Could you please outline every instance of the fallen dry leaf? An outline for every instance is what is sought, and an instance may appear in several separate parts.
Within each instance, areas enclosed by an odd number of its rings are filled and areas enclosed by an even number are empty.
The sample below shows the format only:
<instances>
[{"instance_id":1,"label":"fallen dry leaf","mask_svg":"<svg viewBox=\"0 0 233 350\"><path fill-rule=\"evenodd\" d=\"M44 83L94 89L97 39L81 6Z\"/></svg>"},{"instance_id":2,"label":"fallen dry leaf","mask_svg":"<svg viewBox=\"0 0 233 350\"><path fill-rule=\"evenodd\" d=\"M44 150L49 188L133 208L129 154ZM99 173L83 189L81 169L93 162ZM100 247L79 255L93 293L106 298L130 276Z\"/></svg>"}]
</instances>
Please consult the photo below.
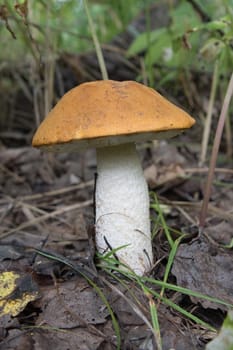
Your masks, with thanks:
<instances>
[{"instance_id":1,"label":"fallen dry leaf","mask_svg":"<svg viewBox=\"0 0 233 350\"><path fill-rule=\"evenodd\" d=\"M144 170L144 175L147 182L152 189L167 184L168 182L170 186L174 186L174 182L178 183L183 182L186 176L185 171L180 165L174 164L170 164L167 166L157 166L154 164L152 164Z\"/></svg>"},{"instance_id":2,"label":"fallen dry leaf","mask_svg":"<svg viewBox=\"0 0 233 350\"><path fill-rule=\"evenodd\" d=\"M100 347L103 342L103 338L82 328L77 328L70 330L65 331L57 329L38 327L27 332L16 329L10 330L7 339L0 344L0 350L24 349L27 350L54 350L52 349L61 350L95 350L100 349Z\"/></svg>"},{"instance_id":3,"label":"fallen dry leaf","mask_svg":"<svg viewBox=\"0 0 233 350\"><path fill-rule=\"evenodd\" d=\"M225 301L233 304L233 281L232 277L233 273L233 263L232 265L233 254L232 250L222 248L216 244L216 245L208 240L203 234L200 238L194 240L188 244L181 244L178 250L173 264L172 273L176 277L178 285ZM191 298L194 303L199 302L205 308L218 308L226 310L226 307L206 300L199 300L196 298Z\"/></svg>"},{"instance_id":4,"label":"fallen dry leaf","mask_svg":"<svg viewBox=\"0 0 233 350\"><path fill-rule=\"evenodd\" d=\"M93 288L89 286L87 282L83 279L79 279L75 281L71 281L59 284L55 287L50 287L42 292L42 297L39 304L43 312L39 317L37 323L39 325L45 323L51 327L63 328L64 329L69 329L80 326L85 326L88 324L101 324L105 322L108 315L106 307L98 295Z\"/></svg>"}]
</instances>

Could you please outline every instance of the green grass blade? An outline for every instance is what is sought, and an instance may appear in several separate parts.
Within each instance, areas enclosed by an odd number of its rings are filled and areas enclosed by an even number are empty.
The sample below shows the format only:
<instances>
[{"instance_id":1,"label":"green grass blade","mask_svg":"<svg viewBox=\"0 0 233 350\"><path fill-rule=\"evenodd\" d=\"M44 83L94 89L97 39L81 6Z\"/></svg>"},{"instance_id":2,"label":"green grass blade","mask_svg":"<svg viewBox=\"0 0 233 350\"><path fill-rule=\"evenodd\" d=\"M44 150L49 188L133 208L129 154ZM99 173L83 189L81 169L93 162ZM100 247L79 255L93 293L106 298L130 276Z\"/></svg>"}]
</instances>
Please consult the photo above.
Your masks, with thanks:
<instances>
[{"instance_id":1,"label":"green grass blade","mask_svg":"<svg viewBox=\"0 0 233 350\"><path fill-rule=\"evenodd\" d=\"M169 255L167 264L166 265L163 282L166 283L168 279L169 274L177 251L177 249L182 239L185 235L185 234L176 239L172 247ZM164 293L166 288L163 284L160 295L163 296Z\"/></svg>"},{"instance_id":2,"label":"green grass blade","mask_svg":"<svg viewBox=\"0 0 233 350\"><path fill-rule=\"evenodd\" d=\"M189 312L184 309L170 300L164 297L160 297L160 295L154 291L150 289L151 294L158 298L160 298L164 303L165 304L170 307L177 311L186 317L198 324L204 327L213 331L216 331L216 329L196 316Z\"/></svg>"},{"instance_id":3,"label":"green grass blade","mask_svg":"<svg viewBox=\"0 0 233 350\"><path fill-rule=\"evenodd\" d=\"M164 218L163 213L160 207L157 197L155 193L153 193L153 195L155 203L153 204L151 204L151 208L158 212L159 217L167 239L171 248L172 248L174 243L172 238L168 227Z\"/></svg>"},{"instance_id":4,"label":"green grass blade","mask_svg":"<svg viewBox=\"0 0 233 350\"><path fill-rule=\"evenodd\" d=\"M232 308L233 306L233 304L230 303L220 299L203 294L199 292L198 292L182 287L172 284L163 282L163 281L156 280L152 278L146 277L142 277L142 278L144 282L148 282L156 285L159 286L163 287L163 286L167 289L182 293L182 294L187 295L201 299L207 300L211 302L226 306L230 308Z\"/></svg>"}]
</instances>

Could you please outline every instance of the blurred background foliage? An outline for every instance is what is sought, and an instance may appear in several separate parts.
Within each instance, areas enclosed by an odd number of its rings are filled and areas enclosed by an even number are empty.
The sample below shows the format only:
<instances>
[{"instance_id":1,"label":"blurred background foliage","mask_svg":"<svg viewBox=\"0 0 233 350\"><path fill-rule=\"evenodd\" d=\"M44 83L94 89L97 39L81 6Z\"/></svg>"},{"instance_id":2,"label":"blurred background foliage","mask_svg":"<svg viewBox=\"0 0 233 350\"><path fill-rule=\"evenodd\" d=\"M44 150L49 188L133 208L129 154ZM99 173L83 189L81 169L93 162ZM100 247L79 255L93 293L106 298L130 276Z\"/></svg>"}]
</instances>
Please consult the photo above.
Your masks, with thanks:
<instances>
[{"instance_id":1,"label":"blurred background foliage","mask_svg":"<svg viewBox=\"0 0 233 350\"><path fill-rule=\"evenodd\" d=\"M23 91L28 100L32 101L37 126L59 96L75 84L88 80L100 79L102 75L89 72L89 60L85 55L86 65L81 67L78 57L95 51L92 35L85 8L87 2L98 39L104 52L107 68L108 70L118 53L122 55L116 64L122 75L109 73L109 78L119 80L134 79L163 91L163 89L174 96L185 96L186 101L180 100L191 111L196 108L203 108L203 101L200 101L199 88L208 87L208 94L212 95L212 106L218 91L225 91L225 87L233 67L233 0L78 0L0 0L0 72L2 76L0 83L0 90L7 92L17 89L14 80ZM55 97L53 88L58 85L57 62L65 55L67 60L80 78L80 69L83 77L63 88L61 83ZM121 47L113 40L124 35L128 36ZM206 109L202 109L198 116L204 126ZM232 140L231 135L230 122L228 119L228 145ZM137 18L143 18L144 26L137 27ZM134 76L122 73L128 69L134 70ZM10 78L6 68L14 75L14 79ZM211 103L206 114L212 114ZM4 123L0 115L0 126ZM99 70L97 61L95 70ZM220 103L223 96L220 92ZM64 71L61 77L64 81Z\"/></svg>"},{"instance_id":2,"label":"blurred background foliage","mask_svg":"<svg viewBox=\"0 0 233 350\"><path fill-rule=\"evenodd\" d=\"M66 51L80 53L93 48L92 40L85 11L82 0L53 0L49 1L39 0L23 1L6 0L0 2L2 9L1 13L5 11L8 24L15 36L16 40L12 42L12 36L5 32L7 29L5 25L4 16L0 16L2 20L0 24L1 45L5 48L0 52L0 60L4 59L13 60L17 57L22 59L28 51L28 42L25 37L28 33L28 29L25 25L25 18L15 6L18 4L27 6L28 11L26 17L34 38L41 49L48 37L45 34L48 29L53 39L53 43L56 48L56 52ZM144 8L144 1L140 0L103 0L95 1L89 1L90 10L97 32L98 37L101 43L107 42L120 32L124 31L129 22ZM148 4L154 2L148 0ZM11 50L14 46L14 51Z\"/></svg>"},{"instance_id":3,"label":"blurred background foliage","mask_svg":"<svg viewBox=\"0 0 233 350\"><path fill-rule=\"evenodd\" d=\"M165 67L166 71L160 83L165 83L168 81L175 80L180 71L194 70L198 73L205 71L208 72L213 72L214 63L218 60L220 64L220 69L219 73L225 74L230 72L233 67L233 1L213 1L180 1L175 5L170 7L170 22L169 26L160 28L138 36L128 50L128 58L145 50L145 62L148 72L151 72L151 66L157 65L161 70Z\"/></svg>"},{"instance_id":4,"label":"blurred background foliage","mask_svg":"<svg viewBox=\"0 0 233 350\"><path fill-rule=\"evenodd\" d=\"M98 38L101 44L107 44L118 34L124 32L127 27L135 39L128 49L126 54L127 58L144 53L146 71L149 76L149 81L152 86L156 78L156 83L164 84L176 79L181 71L193 70L197 72L213 72L215 60L219 60L219 73L226 74L233 69L233 0L209 0L205 1L199 0L182 1L134 0L89 0L89 6L91 14L97 33ZM43 1L6 0L0 2L0 32L1 40L0 61L21 62L32 55L36 58L48 54L48 48L57 57L62 52L82 53L93 49L93 44L87 18L82 0L61 0ZM152 22L149 15L150 7L159 3L166 3L169 17L169 26L152 29ZM146 29L145 33L139 33L135 27L130 27L131 22L141 11L145 11L146 23Z\"/></svg>"}]
</instances>

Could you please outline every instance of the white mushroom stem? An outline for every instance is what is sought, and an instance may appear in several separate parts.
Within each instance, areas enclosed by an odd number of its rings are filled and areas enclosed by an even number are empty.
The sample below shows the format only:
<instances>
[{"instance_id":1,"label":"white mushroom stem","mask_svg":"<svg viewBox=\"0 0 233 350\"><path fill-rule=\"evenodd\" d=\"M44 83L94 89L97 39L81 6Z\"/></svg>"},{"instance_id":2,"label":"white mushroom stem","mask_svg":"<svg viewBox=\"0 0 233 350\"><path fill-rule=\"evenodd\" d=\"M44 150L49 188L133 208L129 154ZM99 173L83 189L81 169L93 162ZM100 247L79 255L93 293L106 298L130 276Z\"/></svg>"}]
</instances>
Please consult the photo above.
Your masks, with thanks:
<instances>
[{"instance_id":1,"label":"white mushroom stem","mask_svg":"<svg viewBox=\"0 0 233 350\"><path fill-rule=\"evenodd\" d=\"M149 196L147 184L145 180L135 145L131 143L122 145L99 148L97 150L97 178L95 200L96 198L96 243L98 251L102 253L121 247L123 247L114 253L120 261L125 264L137 274L142 275L150 269L153 260L152 251L149 212Z\"/></svg>"}]
</instances>

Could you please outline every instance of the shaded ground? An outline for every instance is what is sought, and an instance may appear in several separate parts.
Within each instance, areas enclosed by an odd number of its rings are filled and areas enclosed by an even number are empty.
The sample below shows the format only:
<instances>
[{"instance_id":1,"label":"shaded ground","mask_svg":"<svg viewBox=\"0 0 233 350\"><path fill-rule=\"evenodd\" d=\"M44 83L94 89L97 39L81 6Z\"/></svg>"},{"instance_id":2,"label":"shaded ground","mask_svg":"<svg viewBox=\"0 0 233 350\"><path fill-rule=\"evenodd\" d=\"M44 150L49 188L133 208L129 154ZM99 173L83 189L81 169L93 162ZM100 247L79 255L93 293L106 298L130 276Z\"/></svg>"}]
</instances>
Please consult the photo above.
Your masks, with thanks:
<instances>
[{"instance_id":1,"label":"shaded ground","mask_svg":"<svg viewBox=\"0 0 233 350\"><path fill-rule=\"evenodd\" d=\"M138 310L150 321L148 299L138 286L126 280L126 286L121 285L100 271L95 271L93 264L93 217L92 206L93 178L95 170L95 152L90 150L80 154L44 155L30 147L14 149L1 150L1 240L0 245L1 271L15 271L24 276L30 276L37 285L40 294L16 317L1 319L2 335L2 349L45 349L49 348L68 349L115 349L116 337L109 311L94 289L74 270L58 261L50 260L36 253L33 247L66 258L79 269L84 266L88 267L87 271L104 293L114 311L121 329L122 349L155 349L152 334ZM141 149L141 155L144 160L146 177L153 166L154 174L163 178L163 182L157 189L161 203L165 203L168 209L165 215L167 226L189 234L178 251L169 281L232 303L232 251L222 246L229 243L232 237L232 214L230 204L232 200L233 192L230 187L221 186L215 188L211 205L208 226L205 237L197 238L195 225L200 208L199 198L203 176L197 178L192 173L181 147L178 153L176 145L162 143L156 146ZM160 304L159 309L161 332L163 337L164 349L202 349L207 340L212 336L207 329L198 326L164 304ZM226 307L176 293L166 291L170 299L218 329L224 319ZM156 264L150 275L157 279L162 279L168 255L168 245L160 226L154 241L154 252ZM232 184L232 174L225 169L217 175L224 185ZM127 292L127 287L136 295L138 302ZM109 282L110 286L100 281L105 276ZM116 290L120 290L127 299L123 298ZM161 147L166 156L160 157ZM174 161L167 164L170 155ZM152 218L157 215L153 211Z\"/></svg>"},{"instance_id":2,"label":"shaded ground","mask_svg":"<svg viewBox=\"0 0 233 350\"><path fill-rule=\"evenodd\" d=\"M8 103L6 109L13 108L12 117L1 130L2 142L0 151L0 273L12 271L18 274L16 286L3 300L5 304L0 304L0 312L8 305L16 304L16 300L25 300L30 295L29 302L22 305L13 317L6 313L0 319L0 349L44 349L73 350L98 349L105 350L116 349L117 339L117 327L113 320L114 316L119 324L121 340L121 349L156 349L149 308L151 297L145 294L136 283L123 278L124 284L96 268L97 261L94 254L94 220L92 204L96 166L95 152L91 150L75 154L46 155L30 147L30 139L35 127L31 104L26 103L24 93L20 90L13 103ZM229 160L225 159L223 151L213 188L207 225L204 235L199 238L197 226L207 169L198 167L199 144L201 127L199 119L197 125L192 132L170 141L140 145L139 149L146 178L151 190L156 190L166 222L175 240L179 236L178 231L186 234L179 247L168 281L175 284L233 303L232 252L229 245L233 237L232 227L233 173ZM206 327L198 325L171 307L154 299L158 312L164 349L204 349L205 345L216 333ZM219 329L226 314L226 306L165 289L165 295L170 300L215 328ZM151 215L153 224L155 265L149 275L158 280L163 280L169 252L169 247L163 228L156 223L159 214L153 209ZM122 67L122 60L115 62L116 56L107 56L109 67L113 69L111 79L136 79L138 62L127 63L124 67L125 73L119 76L117 68ZM84 58L66 55L63 59L67 81L63 81L66 89L88 77L77 75L74 81L68 79L71 75L71 59L80 60ZM94 62L91 78L98 78ZM98 288L102 291L110 307L100 297ZM40 251L52 254L53 259L41 255ZM91 283L81 276L80 272L87 275ZM161 288L152 286L159 294ZM96 62L91 54L88 60Z\"/></svg>"}]
</instances>

